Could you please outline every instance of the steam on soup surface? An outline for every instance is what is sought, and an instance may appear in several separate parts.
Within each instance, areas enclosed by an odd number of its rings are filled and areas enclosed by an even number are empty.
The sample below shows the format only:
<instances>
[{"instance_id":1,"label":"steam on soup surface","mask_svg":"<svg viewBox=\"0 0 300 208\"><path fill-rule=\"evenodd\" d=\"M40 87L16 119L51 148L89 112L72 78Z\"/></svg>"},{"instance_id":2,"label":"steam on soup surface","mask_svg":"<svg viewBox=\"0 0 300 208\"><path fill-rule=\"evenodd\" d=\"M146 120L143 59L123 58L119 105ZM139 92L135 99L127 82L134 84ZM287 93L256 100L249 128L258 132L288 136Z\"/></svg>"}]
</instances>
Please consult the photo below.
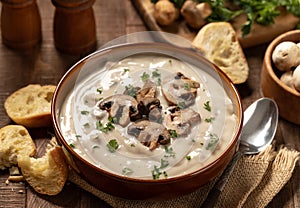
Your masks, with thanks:
<instances>
[{"instance_id":1,"label":"steam on soup surface","mask_svg":"<svg viewBox=\"0 0 300 208\"><path fill-rule=\"evenodd\" d=\"M67 142L78 154L96 166L113 173L129 177L145 179L157 179L168 178L190 173L208 164L222 154L233 138L237 127L237 118L234 112L233 104L218 81L200 68L190 65L175 58L159 54L146 53L130 56L115 63L108 62L105 66L78 83L72 92L66 99L60 114L60 127Z\"/></svg>"}]
</instances>

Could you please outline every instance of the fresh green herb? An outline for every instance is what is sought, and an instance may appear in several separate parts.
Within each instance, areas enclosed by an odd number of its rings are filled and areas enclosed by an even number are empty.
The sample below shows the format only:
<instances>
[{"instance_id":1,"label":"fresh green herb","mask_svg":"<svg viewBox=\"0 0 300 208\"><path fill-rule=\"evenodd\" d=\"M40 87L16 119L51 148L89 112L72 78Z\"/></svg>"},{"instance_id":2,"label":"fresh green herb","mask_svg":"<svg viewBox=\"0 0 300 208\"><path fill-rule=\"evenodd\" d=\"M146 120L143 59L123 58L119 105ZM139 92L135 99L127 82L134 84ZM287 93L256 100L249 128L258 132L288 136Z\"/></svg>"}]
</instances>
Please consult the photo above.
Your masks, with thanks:
<instances>
[{"instance_id":1,"label":"fresh green herb","mask_svg":"<svg viewBox=\"0 0 300 208\"><path fill-rule=\"evenodd\" d=\"M214 147L215 149L215 147L219 140L218 136L216 134L210 133L209 135L210 139L208 144L207 145L206 149L208 150L212 150Z\"/></svg>"},{"instance_id":2,"label":"fresh green herb","mask_svg":"<svg viewBox=\"0 0 300 208\"><path fill-rule=\"evenodd\" d=\"M100 88L97 88L97 92L100 94L104 93L102 92L104 91Z\"/></svg>"},{"instance_id":3,"label":"fresh green herb","mask_svg":"<svg viewBox=\"0 0 300 208\"><path fill-rule=\"evenodd\" d=\"M75 135L75 136L77 139L83 137L80 135Z\"/></svg>"},{"instance_id":4,"label":"fresh green herb","mask_svg":"<svg viewBox=\"0 0 300 208\"><path fill-rule=\"evenodd\" d=\"M177 138L178 136L177 132L175 131L177 130L169 129L168 128L168 132L170 133L171 138Z\"/></svg>"},{"instance_id":5,"label":"fresh green herb","mask_svg":"<svg viewBox=\"0 0 300 208\"><path fill-rule=\"evenodd\" d=\"M187 155L186 158L189 162L191 160L191 156L189 155Z\"/></svg>"},{"instance_id":6,"label":"fresh green herb","mask_svg":"<svg viewBox=\"0 0 300 208\"><path fill-rule=\"evenodd\" d=\"M125 175L129 175L133 173L133 170L127 167L125 167L124 169L123 167L122 174Z\"/></svg>"},{"instance_id":7,"label":"fresh green herb","mask_svg":"<svg viewBox=\"0 0 300 208\"><path fill-rule=\"evenodd\" d=\"M131 70L129 68L125 68L124 71L124 73L129 72Z\"/></svg>"},{"instance_id":8,"label":"fresh green herb","mask_svg":"<svg viewBox=\"0 0 300 208\"><path fill-rule=\"evenodd\" d=\"M156 68L152 73L152 77L155 78L157 78L161 76L161 75Z\"/></svg>"},{"instance_id":9,"label":"fresh green herb","mask_svg":"<svg viewBox=\"0 0 300 208\"><path fill-rule=\"evenodd\" d=\"M152 176L154 180L156 179L160 179L159 178L162 173L165 177L167 177L167 173L165 171L161 172L161 170L169 165L169 162L166 160L161 159L161 163L159 167L155 165L153 170L150 172L152 172Z\"/></svg>"},{"instance_id":10,"label":"fresh green herb","mask_svg":"<svg viewBox=\"0 0 300 208\"><path fill-rule=\"evenodd\" d=\"M115 128L114 123L114 118L109 118L108 122L104 125L101 123L101 120L98 120L96 123L96 129L97 129L105 133L106 133L114 129Z\"/></svg>"},{"instance_id":11,"label":"fresh green herb","mask_svg":"<svg viewBox=\"0 0 300 208\"><path fill-rule=\"evenodd\" d=\"M93 149L99 148L99 146L97 145L93 145L92 148Z\"/></svg>"},{"instance_id":12,"label":"fresh green herb","mask_svg":"<svg viewBox=\"0 0 300 208\"><path fill-rule=\"evenodd\" d=\"M89 123L85 123L83 126L86 128L89 128L90 126L90 124Z\"/></svg>"},{"instance_id":13,"label":"fresh green herb","mask_svg":"<svg viewBox=\"0 0 300 208\"><path fill-rule=\"evenodd\" d=\"M210 123L215 120L215 117L208 117L210 118L205 118L205 122Z\"/></svg>"},{"instance_id":14,"label":"fresh green herb","mask_svg":"<svg viewBox=\"0 0 300 208\"><path fill-rule=\"evenodd\" d=\"M189 83L184 83L184 89L188 91L188 89L189 91L191 87L190 87Z\"/></svg>"},{"instance_id":15,"label":"fresh green herb","mask_svg":"<svg viewBox=\"0 0 300 208\"><path fill-rule=\"evenodd\" d=\"M181 108L179 109L184 109L186 106L185 102L179 102L177 105L177 107Z\"/></svg>"},{"instance_id":16,"label":"fresh green herb","mask_svg":"<svg viewBox=\"0 0 300 208\"><path fill-rule=\"evenodd\" d=\"M133 97L136 97L137 90L133 85L129 84L130 85L125 86L125 90L127 91L127 94Z\"/></svg>"},{"instance_id":17,"label":"fresh green herb","mask_svg":"<svg viewBox=\"0 0 300 208\"><path fill-rule=\"evenodd\" d=\"M161 86L161 80L160 76L157 80L158 87L159 86Z\"/></svg>"},{"instance_id":18,"label":"fresh green herb","mask_svg":"<svg viewBox=\"0 0 300 208\"><path fill-rule=\"evenodd\" d=\"M166 155L165 153L164 157L168 158L166 157L173 157L174 158L176 154L173 149L174 148L166 146L164 147Z\"/></svg>"},{"instance_id":19,"label":"fresh green herb","mask_svg":"<svg viewBox=\"0 0 300 208\"><path fill-rule=\"evenodd\" d=\"M84 115L88 115L89 113L89 111L86 111L85 110L81 111L81 114Z\"/></svg>"},{"instance_id":20,"label":"fresh green herb","mask_svg":"<svg viewBox=\"0 0 300 208\"><path fill-rule=\"evenodd\" d=\"M75 148L76 147L75 144L71 143L68 145L72 148Z\"/></svg>"},{"instance_id":21,"label":"fresh green herb","mask_svg":"<svg viewBox=\"0 0 300 208\"><path fill-rule=\"evenodd\" d=\"M143 74L141 76L142 81L144 82L148 80L150 76L150 75L145 72L143 72Z\"/></svg>"},{"instance_id":22,"label":"fresh green herb","mask_svg":"<svg viewBox=\"0 0 300 208\"><path fill-rule=\"evenodd\" d=\"M114 152L118 149L119 145L116 139L113 139L109 141L106 146L108 147L109 151L113 153Z\"/></svg>"},{"instance_id":23,"label":"fresh green herb","mask_svg":"<svg viewBox=\"0 0 300 208\"><path fill-rule=\"evenodd\" d=\"M135 147L135 144L131 143L130 145L131 147Z\"/></svg>"},{"instance_id":24,"label":"fresh green herb","mask_svg":"<svg viewBox=\"0 0 300 208\"><path fill-rule=\"evenodd\" d=\"M211 110L210 101L206 101L204 104L204 109L208 110L207 111L211 112Z\"/></svg>"},{"instance_id":25,"label":"fresh green herb","mask_svg":"<svg viewBox=\"0 0 300 208\"><path fill-rule=\"evenodd\" d=\"M97 100L100 101L104 99L105 98L101 97Z\"/></svg>"}]
</instances>

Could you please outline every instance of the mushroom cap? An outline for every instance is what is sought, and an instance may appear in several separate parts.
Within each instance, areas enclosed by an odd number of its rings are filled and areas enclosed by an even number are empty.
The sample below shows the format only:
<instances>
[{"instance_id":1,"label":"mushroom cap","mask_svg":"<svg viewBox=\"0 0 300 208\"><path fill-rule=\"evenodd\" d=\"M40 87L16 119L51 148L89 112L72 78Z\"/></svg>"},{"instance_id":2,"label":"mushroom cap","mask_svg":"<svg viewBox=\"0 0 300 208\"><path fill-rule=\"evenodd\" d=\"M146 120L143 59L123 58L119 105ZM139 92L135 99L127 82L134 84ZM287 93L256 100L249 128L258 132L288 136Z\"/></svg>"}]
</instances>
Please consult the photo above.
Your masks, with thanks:
<instances>
[{"instance_id":1,"label":"mushroom cap","mask_svg":"<svg viewBox=\"0 0 300 208\"><path fill-rule=\"evenodd\" d=\"M300 65L298 65L294 71L293 74L293 82L294 88L298 91L300 91Z\"/></svg>"},{"instance_id":2,"label":"mushroom cap","mask_svg":"<svg viewBox=\"0 0 300 208\"><path fill-rule=\"evenodd\" d=\"M285 41L280 43L275 47L275 48L272 54L272 60L277 69L281 71L289 71L294 67L298 66L300 63L300 49L297 45L296 43L289 41Z\"/></svg>"}]
</instances>

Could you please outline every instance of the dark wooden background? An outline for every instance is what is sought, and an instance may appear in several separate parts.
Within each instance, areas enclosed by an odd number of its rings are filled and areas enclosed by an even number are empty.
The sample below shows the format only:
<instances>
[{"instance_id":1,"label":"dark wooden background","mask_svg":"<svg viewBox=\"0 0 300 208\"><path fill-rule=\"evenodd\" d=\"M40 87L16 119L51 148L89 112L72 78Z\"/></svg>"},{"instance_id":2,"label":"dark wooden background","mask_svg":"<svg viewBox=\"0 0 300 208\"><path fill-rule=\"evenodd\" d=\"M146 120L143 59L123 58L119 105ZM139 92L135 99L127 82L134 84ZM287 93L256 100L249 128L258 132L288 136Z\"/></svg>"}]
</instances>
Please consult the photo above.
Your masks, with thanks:
<instances>
[{"instance_id":1,"label":"dark wooden background","mask_svg":"<svg viewBox=\"0 0 300 208\"><path fill-rule=\"evenodd\" d=\"M0 127L13 123L7 116L3 107L3 104L8 95L19 88L32 83L47 84L57 84L60 79L67 69L80 59L80 56L72 56L64 54L56 50L53 39L53 27L54 7L50 0L37 0L42 20L42 33L43 39L40 45L31 50L21 52L10 49L0 43ZM104 202L73 184L68 182L62 192L56 196L46 196L38 194L25 183L11 183L8 185L4 184L8 176L8 170L0 171L0 207L13 208L17 208L26 207L30 208L41 207L46 208L51 207L66 207L83 208L108 207ZM116 38L126 34L147 30L143 22L133 6L130 0L96 0L93 6L96 20L98 47ZM250 67L250 76L247 82L237 87L242 98L244 108L248 107L252 102L262 96L260 88L260 72L264 54L267 44L265 44L244 50ZM269 207L280 208L278 207L293 208L300 207L300 167L298 162L291 180L284 187L268 206ZM283 144L300 151L300 127L287 121L280 119L278 128L275 139L278 145ZM30 132L38 147L38 155L42 155L46 144L53 133L52 129L31 129ZM291 106L291 108L296 107L300 106Z\"/></svg>"}]
</instances>

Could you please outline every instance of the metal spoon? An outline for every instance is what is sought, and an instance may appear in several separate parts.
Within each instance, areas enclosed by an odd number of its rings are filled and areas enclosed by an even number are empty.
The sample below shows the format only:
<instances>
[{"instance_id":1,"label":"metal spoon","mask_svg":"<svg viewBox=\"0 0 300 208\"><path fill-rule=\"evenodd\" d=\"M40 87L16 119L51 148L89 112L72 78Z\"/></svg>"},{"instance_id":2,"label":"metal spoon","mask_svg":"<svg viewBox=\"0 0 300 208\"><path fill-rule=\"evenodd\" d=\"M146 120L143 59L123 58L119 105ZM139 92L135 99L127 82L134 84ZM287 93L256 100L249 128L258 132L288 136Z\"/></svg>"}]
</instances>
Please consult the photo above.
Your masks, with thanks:
<instances>
[{"instance_id":1,"label":"metal spoon","mask_svg":"<svg viewBox=\"0 0 300 208\"><path fill-rule=\"evenodd\" d=\"M215 205L218 200L219 196L223 190L234 168L236 163L242 155L256 154L264 150L272 141L276 132L278 120L278 109L276 103L272 99L268 98L262 98L257 100L253 103L245 110L244 114L244 118L242 131L239 139L238 150L229 164L224 171L220 178L215 184L208 195L201 207L204 208L211 208Z\"/></svg>"}]
</instances>

